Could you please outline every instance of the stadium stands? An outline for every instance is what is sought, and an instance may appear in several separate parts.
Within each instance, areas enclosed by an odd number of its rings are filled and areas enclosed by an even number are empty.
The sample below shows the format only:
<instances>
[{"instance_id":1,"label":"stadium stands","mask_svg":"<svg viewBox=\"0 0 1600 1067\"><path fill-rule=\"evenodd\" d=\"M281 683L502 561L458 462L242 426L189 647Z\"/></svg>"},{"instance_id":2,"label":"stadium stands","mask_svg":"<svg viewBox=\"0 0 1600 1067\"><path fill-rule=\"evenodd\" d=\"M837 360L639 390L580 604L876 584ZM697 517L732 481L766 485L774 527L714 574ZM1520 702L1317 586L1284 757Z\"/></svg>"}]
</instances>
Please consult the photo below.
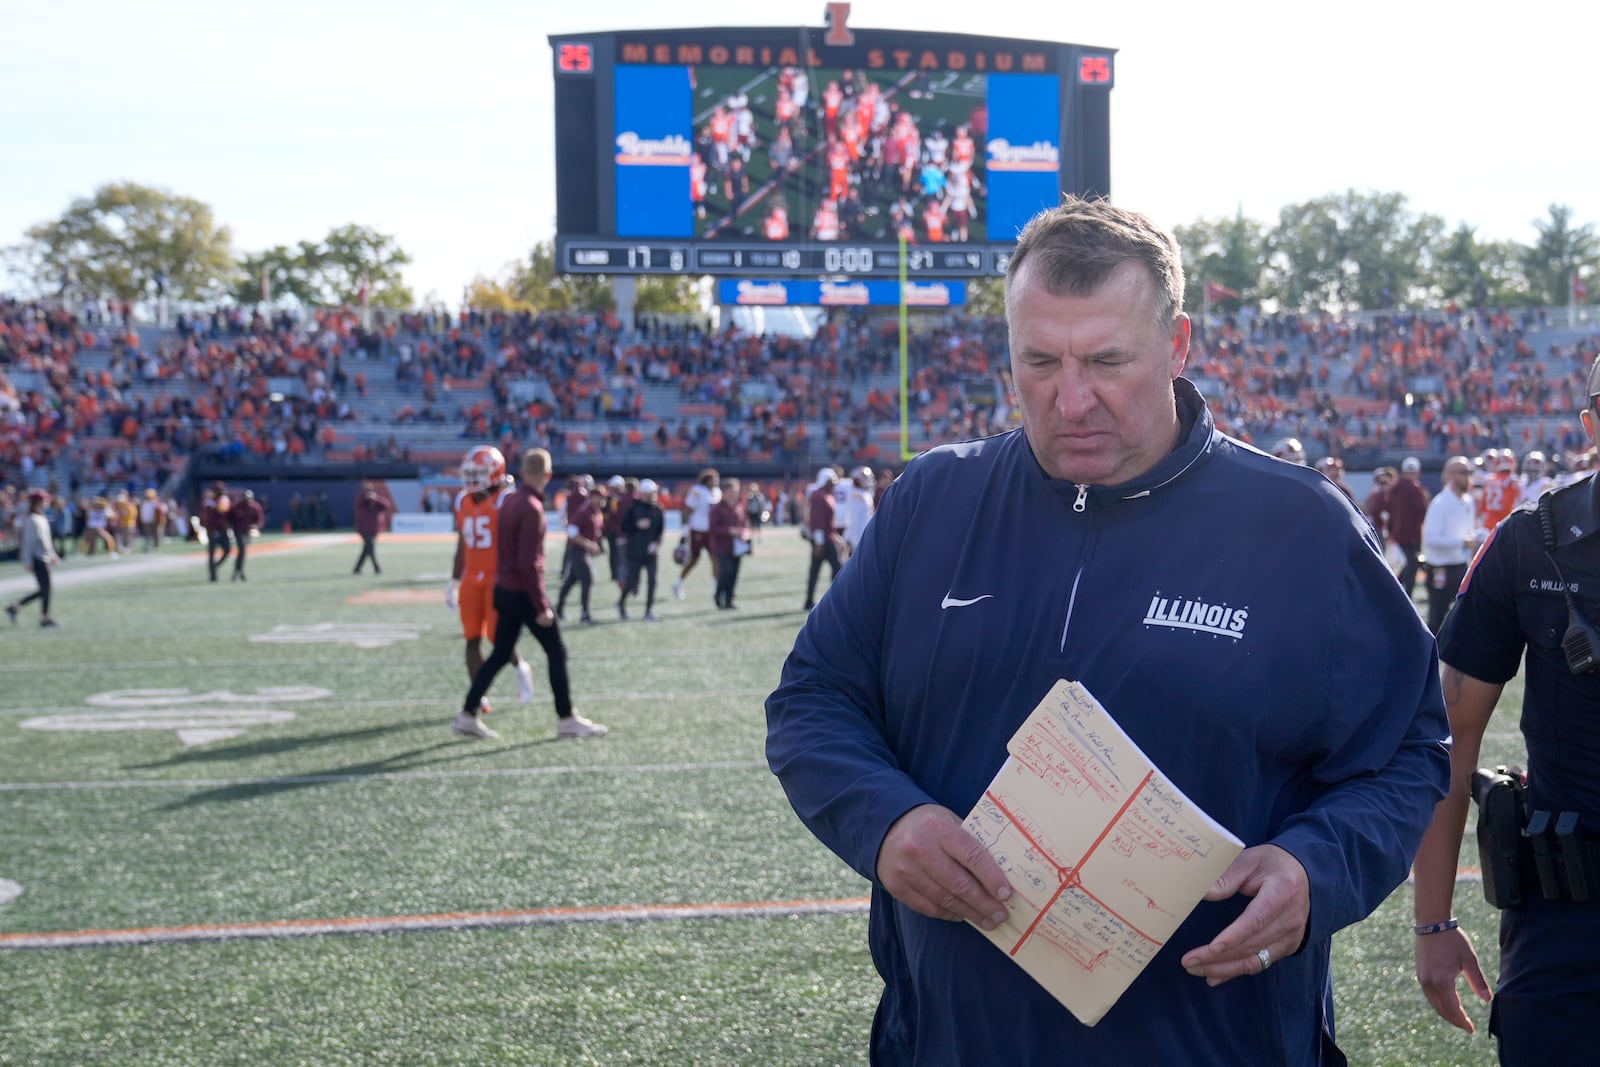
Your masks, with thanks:
<instances>
[{"instance_id":1,"label":"stadium stands","mask_svg":"<svg viewBox=\"0 0 1600 1067\"><path fill-rule=\"evenodd\" d=\"M232 311L185 314L169 329L0 300L0 481L19 484L158 486L193 456L291 465L398 460L440 473L452 469L468 442L548 446L564 467L638 471L709 464L804 473L821 464L897 461L900 444L898 325L858 313L837 315L810 339L709 330L703 323L645 320L626 330L607 315L467 313L455 318L423 313L379 318L367 329L349 309L322 311L305 320ZM1351 469L1369 468L1403 453L1435 458L1495 446L1562 456L1584 445L1572 422L1585 367L1600 348L1600 334L1551 323L1543 310L1330 316L1260 315L1247 310L1198 325L1188 369L1227 430L1259 445L1292 435L1305 443L1310 459L1339 454ZM1014 424L1003 321L951 315L918 319L908 345L911 448L1001 431Z\"/></svg>"}]
</instances>

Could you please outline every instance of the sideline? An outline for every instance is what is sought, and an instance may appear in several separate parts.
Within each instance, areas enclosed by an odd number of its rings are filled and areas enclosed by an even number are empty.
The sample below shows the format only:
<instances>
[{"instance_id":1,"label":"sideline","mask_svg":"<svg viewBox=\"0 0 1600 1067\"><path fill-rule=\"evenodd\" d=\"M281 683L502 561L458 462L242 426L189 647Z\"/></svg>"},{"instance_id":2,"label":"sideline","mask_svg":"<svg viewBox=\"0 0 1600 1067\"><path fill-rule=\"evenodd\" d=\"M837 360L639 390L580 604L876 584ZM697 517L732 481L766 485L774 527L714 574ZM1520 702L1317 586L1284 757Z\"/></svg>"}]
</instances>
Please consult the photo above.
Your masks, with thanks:
<instances>
[{"instance_id":1,"label":"sideline","mask_svg":"<svg viewBox=\"0 0 1600 1067\"><path fill-rule=\"evenodd\" d=\"M716 919L786 918L803 915L854 915L868 912L868 897L823 900L764 901L504 910L500 911L271 921L256 923L210 924L125 929L0 934L0 950L13 950L160 944L187 942L298 938L340 934L382 934L399 932L507 928L598 923L650 922Z\"/></svg>"},{"instance_id":2,"label":"sideline","mask_svg":"<svg viewBox=\"0 0 1600 1067\"><path fill-rule=\"evenodd\" d=\"M67 589L130 577L141 577L187 569L198 565L198 561L206 558L206 552L197 550L177 554L147 555L143 553L125 553L116 561L102 555L65 569L56 568L51 574L53 590ZM251 544L248 556L253 559L259 555L319 548L336 544L357 544L356 534L323 534L293 535L279 539ZM32 574L19 567L17 576L0 579L0 597L33 592L36 587ZM233 564L231 554L227 565Z\"/></svg>"}]
</instances>

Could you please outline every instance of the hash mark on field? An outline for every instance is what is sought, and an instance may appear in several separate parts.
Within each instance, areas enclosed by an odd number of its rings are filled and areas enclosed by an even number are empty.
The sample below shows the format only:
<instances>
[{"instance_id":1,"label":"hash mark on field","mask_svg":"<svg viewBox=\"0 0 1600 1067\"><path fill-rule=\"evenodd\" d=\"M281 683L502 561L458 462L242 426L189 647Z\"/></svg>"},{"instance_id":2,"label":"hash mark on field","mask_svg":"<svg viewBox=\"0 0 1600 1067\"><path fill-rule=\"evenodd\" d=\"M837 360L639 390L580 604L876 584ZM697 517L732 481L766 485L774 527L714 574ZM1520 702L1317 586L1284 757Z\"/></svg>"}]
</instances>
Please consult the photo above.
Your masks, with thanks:
<instances>
[{"instance_id":1,"label":"hash mark on field","mask_svg":"<svg viewBox=\"0 0 1600 1067\"><path fill-rule=\"evenodd\" d=\"M860 915L868 910L868 897L822 900L763 901L533 909L417 915L269 921L257 923L211 924L127 929L0 934L0 949L37 949L134 945L183 942L297 938L329 935L475 929L492 929L573 924L749 918L782 918L800 915Z\"/></svg>"}]
</instances>

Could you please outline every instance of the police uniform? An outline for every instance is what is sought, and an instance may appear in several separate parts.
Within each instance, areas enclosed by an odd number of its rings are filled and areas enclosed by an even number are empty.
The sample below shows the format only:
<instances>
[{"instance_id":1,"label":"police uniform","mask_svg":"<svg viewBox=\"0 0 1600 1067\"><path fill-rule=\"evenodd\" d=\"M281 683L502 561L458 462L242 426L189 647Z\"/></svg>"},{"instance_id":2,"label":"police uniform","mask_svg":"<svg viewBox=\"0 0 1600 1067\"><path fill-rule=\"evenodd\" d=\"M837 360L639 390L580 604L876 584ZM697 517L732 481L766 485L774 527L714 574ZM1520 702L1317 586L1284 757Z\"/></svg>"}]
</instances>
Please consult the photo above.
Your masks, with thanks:
<instances>
[{"instance_id":1,"label":"police uniform","mask_svg":"<svg viewBox=\"0 0 1600 1067\"><path fill-rule=\"evenodd\" d=\"M1568 881L1558 878L1558 899L1548 899L1537 878L1524 885L1521 905L1502 911L1500 979L1489 1026L1498 1039L1503 1065L1593 1062L1592 1028L1600 1013L1600 887L1596 859L1600 846L1600 672L1573 675L1561 644L1571 622L1564 588L1572 592L1581 617L1600 621L1600 486L1593 477L1545 495L1554 545L1548 552L1538 507L1530 502L1501 523L1476 555L1439 637L1441 662L1485 683L1501 685L1513 678L1525 656L1521 727L1527 750L1527 807L1531 812L1577 812L1580 837L1587 835L1588 901L1577 900Z\"/></svg>"}]
</instances>

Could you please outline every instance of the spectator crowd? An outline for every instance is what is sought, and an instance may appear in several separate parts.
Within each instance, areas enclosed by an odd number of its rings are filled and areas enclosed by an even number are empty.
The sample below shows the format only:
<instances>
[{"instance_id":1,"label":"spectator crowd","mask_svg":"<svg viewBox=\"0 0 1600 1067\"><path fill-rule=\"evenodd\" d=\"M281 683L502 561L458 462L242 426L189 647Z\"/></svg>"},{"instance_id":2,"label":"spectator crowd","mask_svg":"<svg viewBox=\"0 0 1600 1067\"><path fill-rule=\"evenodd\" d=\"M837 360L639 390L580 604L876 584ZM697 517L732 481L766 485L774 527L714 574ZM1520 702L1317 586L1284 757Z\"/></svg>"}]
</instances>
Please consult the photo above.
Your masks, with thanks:
<instances>
[{"instance_id":1,"label":"spectator crowd","mask_svg":"<svg viewBox=\"0 0 1600 1067\"><path fill-rule=\"evenodd\" d=\"M192 454L291 463L343 459L412 459L421 432L498 445L508 453L545 446L569 469L620 453L645 466L653 459L765 463L804 471L815 457L847 465L880 461L899 451L899 324L855 309L837 311L811 338L757 334L691 320L640 319L626 328L611 314L464 312L379 313L368 323L348 308L296 314L232 309L182 314L167 331L139 330L128 307L115 303L78 312L0 298L0 484L37 485L52 477L67 495L161 489ZM1559 468L1584 446L1567 415L1579 405L1583 370L1600 349L1600 334L1558 328L1543 309L1465 310L1453 306L1433 313L1344 316L1267 314L1248 308L1198 321L1187 373L1202 388L1224 430L1264 448L1292 435L1314 459L1332 455L1354 466L1376 466L1385 453L1475 454L1490 446L1542 451ZM1003 319L949 314L918 320L908 341L909 427L917 447L1002 432L1018 424Z\"/></svg>"}]
</instances>

